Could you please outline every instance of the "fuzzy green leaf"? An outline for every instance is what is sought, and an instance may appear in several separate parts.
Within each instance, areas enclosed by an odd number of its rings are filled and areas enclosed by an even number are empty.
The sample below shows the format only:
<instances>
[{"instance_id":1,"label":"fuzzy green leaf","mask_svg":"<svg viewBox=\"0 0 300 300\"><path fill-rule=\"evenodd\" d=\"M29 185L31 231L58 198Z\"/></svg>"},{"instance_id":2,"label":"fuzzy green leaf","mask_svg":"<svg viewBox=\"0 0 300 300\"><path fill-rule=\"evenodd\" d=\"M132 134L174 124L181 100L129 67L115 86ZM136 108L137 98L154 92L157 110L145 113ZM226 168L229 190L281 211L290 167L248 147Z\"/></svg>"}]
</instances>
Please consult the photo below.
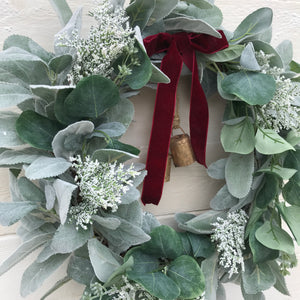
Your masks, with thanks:
<instances>
[{"instance_id":1,"label":"fuzzy green leaf","mask_svg":"<svg viewBox=\"0 0 300 300\"><path fill-rule=\"evenodd\" d=\"M50 233L42 233L41 231L41 233L26 241L17 248L0 266L0 275L4 274L4 273L10 269L15 265L22 260L36 249L48 241L54 235Z\"/></svg>"},{"instance_id":2,"label":"fuzzy green leaf","mask_svg":"<svg viewBox=\"0 0 300 300\"><path fill-rule=\"evenodd\" d=\"M247 69L247 70L256 71L260 71L261 69L260 65L259 65L255 56L255 51L252 43L248 43L241 55L240 62L241 66Z\"/></svg>"},{"instance_id":3,"label":"fuzzy green leaf","mask_svg":"<svg viewBox=\"0 0 300 300\"><path fill-rule=\"evenodd\" d=\"M252 123L249 118L246 118L239 123L234 125L224 125L221 132L221 142L225 152L230 152L242 154L247 154L251 153L254 149L255 145L255 137L254 128Z\"/></svg>"},{"instance_id":4,"label":"fuzzy green leaf","mask_svg":"<svg viewBox=\"0 0 300 300\"><path fill-rule=\"evenodd\" d=\"M82 257L76 256L72 256L68 265L67 273L69 277L76 281L77 282L85 285L89 285L95 275L94 272L93 267L89 259Z\"/></svg>"},{"instance_id":5,"label":"fuzzy green leaf","mask_svg":"<svg viewBox=\"0 0 300 300\"><path fill-rule=\"evenodd\" d=\"M254 154L252 153L245 155L238 154L232 153L229 157L226 164L225 169L225 177L228 190L234 197L239 198L243 198L249 193L252 183L253 179L254 165Z\"/></svg>"},{"instance_id":6,"label":"fuzzy green leaf","mask_svg":"<svg viewBox=\"0 0 300 300\"><path fill-rule=\"evenodd\" d=\"M33 202L25 201L21 202L6 202L0 203L0 224L3 226L9 226L15 223L32 211L37 208L38 208L38 204Z\"/></svg>"},{"instance_id":7,"label":"fuzzy green leaf","mask_svg":"<svg viewBox=\"0 0 300 300\"><path fill-rule=\"evenodd\" d=\"M40 58L46 62L48 63L53 57L54 56L53 54L48 52L30 38L25 36L19 35L10 35L5 41L3 46L3 50L5 50L11 47L17 47L22 49Z\"/></svg>"},{"instance_id":8,"label":"fuzzy green leaf","mask_svg":"<svg viewBox=\"0 0 300 300\"><path fill-rule=\"evenodd\" d=\"M100 126L96 127L94 133L90 136L96 136L105 138L106 137L104 134L108 135L110 137L117 137L121 136L125 133L126 129L124 125L122 123L118 122L111 122L109 123L102 123Z\"/></svg>"},{"instance_id":9,"label":"fuzzy green leaf","mask_svg":"<svg viewBox=\"0 0 300 300\"><path fill-rule=\"evenodd\" d=\"M25 177L20 177L17 182L17 185L21 195L20 194L21 198L25 201L28 201L40 203L44 203L45 201L45 197L44 193L36 184Z\"/></svg>"},{"instance_id":10,"label":"fuzzy green leaf","mask_svg":"<svg viewBox=\"0 0 300 300\"><path fill-rule=\"evenodd\" d=\"M115 258L109 249L96 239L95 238L88 241L88 246L89 256L95 273L98 279L103 282L106 282L107 280L112 274L120 265L120 264Z\"/></svg>"},{"instance_id":11,"label":"fuzzy green leaf","mask_svg":"<svg viewBox=\"0 0 300 300\"><path fill-rule=\"evenodd\" d=\"M258 241L265 246L271 249L283 251L289 254L294 254L294 246L292 238L290 237L288 233L279 227L278 227L274 225L271 226L270 221L266 221L261 227L256 230L255 236Z\"/></svg>"},{"instance_id":12,"label":"fuzzy green leaf","mask_svg":"<svg viewBox=\"0 0 300 300\"><path fill-rule=\"evenodd\" d=\"M288 40L283 40L276 48L276 50L280 56L282 60L284 67L288 67L292 60L293 56L293 47L292 42Z\"/></svg>"},{"instance_id":13,"label":"fuzzy green leaf","mask_svg":"<svg viewBox=\"0 0 300 300\"><path fill-rule=\"evenodd\" d=\"M187 236L191 246L192 254L193 257L198 258L202 257L203 258L208 258L214 250L214 246L210 239L208 235L203 235L195 234L187 232Z\"/></svg>"},{"instance_id":14,"label":"fuzzy green leaf","mask_svg":"<svg viewBox=\"0 0 300 300\"><path fill-rule=\"evenodd\" d=\"M67 0L50 0L50 4L51 3L59 18L62 25L66 25L72 16L72 12L66 1Z\"/></svg>"},{"instance_id":15,"label":"fuzzy green leaf","mask_svg":"<svg viewBox=\"0 0 300 300\"><path fill-rule=\"evenodd\" d=\"M207 34L218 38L222 38L219 32L213 27L206 22L201 20L194 19L185 17L176 17L174 18L170 18L165 20L165 26L166 30L171 31L182 30L190 32L193 32Z\"/></svg>"},{"instance_id":16,"label":"fuzzy green leaf","mask_svg":"<svg viewBox=\"0 0 300 300\"><path fill-rule=\"evenodd\" d=\"M117 161L120 163L121 163L130 159L134 158L138 158L139 157L130 153L119 150L109 149L101 149L94 152L92 158L94 160L98 159L96 160L103 162L107 162L111 163L115 161Z\"/></svg>"},{"instance_id":17,"label":"fuzzy green leaf","mask_svg":"<svg viewBox=\"0 0 300 300\"><path fill-rule=\"evenodd\" d=\"M170 13L176 6L178 2L178 0L171 0L167 1L161 0L156 0L155 3L155 7L150 18L150 21L148 25L152 25L152 24L157 22L165 17L170 14Z\"/></svg>"},{"instance_id":18,"label":"fuzzy green leaf","mask_svg":"<svg viewBox=\"0 0 300 300\"><path fill-rule=\"evenodd\" d=\"M91 227L86 230L85 230L80 227L76 229L75 225L67 222L63 225L60 225L54 236L51 244L51 248L57 253L70 253L84 245L92 236L93 234Z\"/></svg>"},{"instance_id":19,"label":"fuzzy green leaf","mask_svg":"<svg viewBox=\"0 0 300 300\"><path fill-rule=\"evenodd\" d=\"M33 97L32 93L27 89L17 84L10 83L0 82L0 108L3 108L15 106Z\"/></svg>"},{"instance_id":20,"label":"fuzzy green leaf","mask_svg":"<svg viewBox=\"0 0 300 300\"><path fill-rule=\"evenodd\" d=\"M206 59L207 58L212 61L217 62L222 62L231 61L241 56L245 47L243 46L245 45L230 45L229 47L223 50L217 52L213 54L206 55Z\"/></svg>"},{"instance_id":21,"label":"fuzzy green leaf","mask_svg":"<svg viewBox=\"0 0 300 300\"><path fill-rule=\"evenodd\" d=\"M210 164L207 170L208 175L212 178L217 179L225 179L225 166L227 161L226 157L225 159L221 159L217 161Z\"/></svg>"},{"instance_id":22,"label":"fuzzy green leaf","mask_svg":"<svg viewBox=\"0 0 300 300\"><path fill-rule=\"evenodd\" d=\"M292 146L287 142L273 130L271 129L265 129L259 128L257 132L255 137L256 141L256 145L255 146L256 150L263 154L270 155L274 154L278 154L289 150L295 150L293 146Z\"/></svg>"},{"instance_id":23,"label":"fuzzy green leaf","mask_svg":"<svg viewBox=\"0 0 300 300\"><path fill-rule=\"evenodd\" d=\"M0 147L10 147L19 146L24 144L24 142L20 139L15 127L16 127L16 122L19 116L18 114L10 112L0 112Z\"/></svg>"},{"instance_id":24,"label":"fuzzy green leaf","mask_svg":"<svg viewBox=\"0 0 300 300\"><path fill-rule=\"evenodd\" d=\"M281 272L281 271L276 261L269 261L268 264L276 278L276 282L274 286L278 291L285 295L291 296L290 295L288 289L286 285L285 279Z\"/></svg>"},{"instance_id":25,"label":"fuzzy green leaf","mask_svg":"<svg viewBox=\"0 0 300 300\"><path fill-rule=\"evenodd\" d=\"M230 208L234 206L238 203L238 199L234 197L230 194L226 185L224 185L217 193L214 197L210 202L210 207L214 210L225 210Z\"/></svg>"},{"instance_id":26,"label":"fuzzy green leaf","mask_svg":"<svg viewBox=\"0 0 300 300\"><path fill-rule=\"evenodd\" d=\"M217 294L216 294L218 283L218 256L216 252L209 257L204 260L201 265L205 279L205 298L208 300L217 300Z\"/></svg>"},{"instance_id":27,"label":"fuzzy green leaf","mask_svg":"<svg viewBox=\"0 0 300 300\"><path fill-rule=\"evenodd\" d=\"M62 223L63 225L66 221L68 212L72 197L73 192L77 189L77 185L64 181L60 179L56 179L53 184L56 194L58 206L56 210L60 218L61 225Z\"/></svg>"},{"instance_id":28,"label":"fuzzy green leaf","mask_svg":"<svg viewBox=\"0 0 300 300\"><path fill-rule=\"evenodd\" d=\"M26 168L25 172L25 176L30 179L33 180L45 178L55 177L63 173L68 170L71 166L72 164L64 159L62 158L46 157L42 156L37 159L30 165Z\"/></svg>"},{"instance_id":29,"label":"fuzzy green leaf","mask_svg":"<svg viewBox=\"0 0 300 300\"><path fill-rule=\"evenodd\" d=\"M48 153L44 151L38 150L40 149L30 148L31 147L20 150L10 150L10 149L5 151L0 154L0 165L11 165L11 166L19 164L30 164L39 157L43 155L47 157Z\"/></svg>"},{"instance_id":30,"label":"fuzzy green leaf","mask_svg":"<svg viewBox=\"0 0 300 300\"><path fill-rule=\"evenodd\" d=\"M238 71L240 72L233 73L225 77L221 84L224 91L229 94L235 95L242 100L251 105L262 105L267 103L273 98L276 88L276 84L274 78L270 75L259 73L243 71Z\"/></svg>"},{"instance_id":31,"label":"fuzzy green leaf","mask_svg":"<svg viewBox=\"0 0 300 300\"><path fill-rule=\"evenodd\" d=\"M49 258L48 260L42 263L33 262L25 271L23 274L21 284L21 297L25 297L39 288L42 284L57 268L61 266L64 261L66 260L69 255L64 254L64 255L59 254Z\"/></svg>"},{"instance_id":32,"label":"fuzzy green leaf","mask_svg":"<svg viewBox=\"0 0 300 300\"><path fill-rule=\"evenodd\" d=\"M180 289L180 298L186 299L190 299L199 297L204 291L205 287L205 279L203 274L196 260L191 257L186 255L183 255L172 261L168 269L167 274L178 286Z\"/></svg>"},{"instance_id":33,"label":"fuzzy green leaf","mask_svg":"<svg viewBox=\"0 0 300 300\"><path fill-rule=\"evenodd\" d=\"M94 124L89 121L80 121L70 125L64 129L58 132L54 137L52 143L53 152L56 157L62 157L68 159L78 152L82 149L82 145L85 137L92 133L94 129Z\"/></svg>"},{"instance_id":34,"label":"fuzzy green leaf","mask_svg":"<svg viewBox=\"0 0 300 300\"><path fill-rule=\"evenodd\" d=\"M92 215L92 219L99 224L99 225L104 227L110 230L115 230L121 225L121 221L117 218L111 217L102 217L98 215L94 215L93 217Z\"/></svg>"},{"instance_id":35,"label":"fuzzy green leaf","mask_svg":"<svg viewBox=\"0 0 300 300\"><path fill-rule=\"evenodd\" d=\"M150 82L155 83L170 83L170 78L166 75L157 67L152 63L152 72L150 80Z\"/></svg>"}]
</instances>

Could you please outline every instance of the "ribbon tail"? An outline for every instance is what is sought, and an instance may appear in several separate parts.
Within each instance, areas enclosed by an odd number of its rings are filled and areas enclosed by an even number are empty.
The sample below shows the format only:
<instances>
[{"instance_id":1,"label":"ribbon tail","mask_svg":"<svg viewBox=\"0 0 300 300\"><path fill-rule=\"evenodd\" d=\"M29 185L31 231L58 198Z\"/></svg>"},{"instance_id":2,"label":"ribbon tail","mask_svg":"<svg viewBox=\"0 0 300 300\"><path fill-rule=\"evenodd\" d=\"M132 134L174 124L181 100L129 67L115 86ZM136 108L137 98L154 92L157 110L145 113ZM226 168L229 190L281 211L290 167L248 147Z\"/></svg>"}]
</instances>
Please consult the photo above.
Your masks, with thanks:
<instances>
[{"instance_id":1,"label":"ribbon tail","mask_svg":"<svg viewBox=\"0 0 300 300\"><path fill-rule=\"evenodd\" d=\"M169 149L171 133L176 101L176 92L182 66L182 60L174 42L173 42L170 47L161 64L161 70L170 78L171 82L168 84L158 84L153 120L146 165L147 175L145 178L143 188L141 199L144 204L150 203L158 205L162 194L167 160Z\"/></svg>"},{"instance_id":2,"label":"ribbon tail","mask_svg":"<svg viewBox=\"0 0 300 300\"><path fill-rule=\"evenodd\" d=\"M209 119L209 114L208 105L205 94L199 80L198 68L197 63L195 51L193 51L192 81L191 97L190 102L190 128L191 142L195 155L197 161L206 167L206 148L208 131Z\"/></svg>"}]
</instances>

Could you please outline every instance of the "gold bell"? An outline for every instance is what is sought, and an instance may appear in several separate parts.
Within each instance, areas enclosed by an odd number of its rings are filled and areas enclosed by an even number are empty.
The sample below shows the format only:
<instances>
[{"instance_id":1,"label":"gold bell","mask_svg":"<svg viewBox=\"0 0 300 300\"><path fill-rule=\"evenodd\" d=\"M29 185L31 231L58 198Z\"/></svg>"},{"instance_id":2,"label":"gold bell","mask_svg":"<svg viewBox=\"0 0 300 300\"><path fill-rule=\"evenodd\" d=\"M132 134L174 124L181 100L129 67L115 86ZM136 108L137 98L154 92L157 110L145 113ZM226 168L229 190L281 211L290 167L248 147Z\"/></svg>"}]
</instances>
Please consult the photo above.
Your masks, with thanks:
<instances>
[{"instance_id":1,"label":"gold bell","mask_svg":"<svg viewBox=\"0 0 300 300\"><path fill-rule=\"evenodd\" d=\"M165 182L169 182L170 180L171 166L171 162L172 158L171 154L168 154L167 162L166 167L165 175L164 180Z\"/></svg>"},{"instance_id":2,"label":"gold bell","mask_svg":"<svg viewBox=\"0 0 300 300\"><path fill-rule=\"evenodd\" d=\"M191 164L195 161L195 156L191 145L190 138L188 134L184 133L185 134L176 135L172 137L171 138L170 145L170 149L175 167L180 167L187 166Z\"/></svg>"}]
</instances>

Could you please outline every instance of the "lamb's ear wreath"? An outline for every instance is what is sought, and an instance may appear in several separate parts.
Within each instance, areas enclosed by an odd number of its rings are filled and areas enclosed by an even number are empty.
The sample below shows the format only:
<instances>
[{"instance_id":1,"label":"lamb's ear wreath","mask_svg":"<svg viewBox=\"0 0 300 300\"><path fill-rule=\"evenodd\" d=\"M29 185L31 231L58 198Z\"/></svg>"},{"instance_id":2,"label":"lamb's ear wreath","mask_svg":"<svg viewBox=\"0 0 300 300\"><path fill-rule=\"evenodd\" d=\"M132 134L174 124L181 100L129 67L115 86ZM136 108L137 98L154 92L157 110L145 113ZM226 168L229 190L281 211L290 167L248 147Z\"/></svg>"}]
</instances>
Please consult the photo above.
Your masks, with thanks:
<instances>
[{"instance_id":1,"label":"lamb's ear wreath","mask_svg":"<svg viewBox=\"0 0 300 300\"><path fill-rule=\"evenodd\" d=\"M54 53L45 50L28 37L13 35L6 39L0 60L0 165L9 169L11 202L0 203L0 224L7 227L19 221L18 234L23 242L0 266L0 274L4 273L36 249L40 251L35 260L24 272L21 284L21 295L25 297L39 288L47 278L63 264L68 264L66 273L41 300L72 279L85 286L81 300L145 299L164 300L187 299L225 299L224 283L234 282L240 285L244 299L264 299L263 291L273 287L283 294L289 295L284 278L296 264L294 242L300 243L300 133L299 82L300 65L292 60L292 42L284 41L275 48L270 45L272 18L271 8L261 8L245 18L233 33L221 28L222 13L210 0L184 1L133 0L125 9L123 0L100 0L90 14L96 21L86 38L80 35L82 9L72 12L65 0L51 0L64 28L55 36ZM218 92L220 101L226 103L220 139L225 157L207 166L208 176L225 183L210 201L210 209L197 216L186 212L184 207L175 216L180 232L160 223L152 214L144 212L140 203L142 189L142 202L158 204L163 187L172 129L180 127L176 105L176 89L183 64L191 71L190 140L186 132L170 142L174 163L182 166L195 161L206 167L205 157L209 116L207 99ZM130 145L119 141L133 120L134 108L129 98L138 94L143 87L157 89L153 125L146 166L136 162L139 154L138 145ZM185 156L187 148L191 158L178 163L176 154ZM285 222L291 231L283 230Z\"/></svg>"}]
</instances>

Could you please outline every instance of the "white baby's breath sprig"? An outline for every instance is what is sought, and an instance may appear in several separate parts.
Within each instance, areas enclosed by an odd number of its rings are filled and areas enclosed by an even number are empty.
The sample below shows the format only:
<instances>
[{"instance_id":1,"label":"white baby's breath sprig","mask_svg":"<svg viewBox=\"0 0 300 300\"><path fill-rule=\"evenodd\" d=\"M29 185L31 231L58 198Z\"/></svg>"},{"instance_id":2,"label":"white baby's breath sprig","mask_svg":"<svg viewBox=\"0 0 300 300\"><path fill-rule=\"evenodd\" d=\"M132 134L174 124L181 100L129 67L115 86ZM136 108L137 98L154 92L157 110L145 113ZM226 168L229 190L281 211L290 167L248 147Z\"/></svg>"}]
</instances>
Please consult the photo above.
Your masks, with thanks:
<instances>
[{"instance_id":1,"label":"white baby's breath sprig","mask_svg":"<svg viewBox=\"0 0 300 300\"><path fill-rule=\"evenodd\" d=\"M217 243L217 250L219 253L219 264L226 269L228 269L229 277L238 272L239 265L243 271L244 267L243 251L245 248L244 236L245 228L247 221L248 217L244 210L237 210L237 211L228 213L226 219L218 217L216 222L212 224L213 228L213 233L211 236L211 240Z\"/></svg>"},{"instance_id":2,"label":"white baby's breath sprig","mask_svg":"<svg viewBox=\"0 0 300 300\"><path fill-rule=\"evenodd\" d=\"M99 162L98 160L92 160L88 155L83 161L79 155L77 157L72 159L72 166L76 174L75 181L79 188L79 196L83 199L78 205L72 206L70 210L71 220L75 220L77 228L80 226L86 230L87 225L91 223L92 216L96 214L99 208L106 210L110 209L113 212L117 211L118 206L121 202L121 198L129 189L133 182L132 178L136 177L139 173L133 169L133 165L127 168L125 168L123 164Z\"/></svg>"},{"instance_id":3,"label":"white baby's breath sprig","mask_svg":"<svg viewBox=\"0 0 300 300\"><path fill-rule=\"evenodd\" d=\"M120 7L114 9L109 0L99 0L95 1L97 5L89 14L97 21L97 25L91 27L87 38L80 37L78 31L74 31L71 40L65 37L61 37L62 42L61 46L66 46L75 49L75 60L71 71L68 77L69 83L72 85L76 84L84 77L92 75L100 75L106 77L110 77L113 71L112 65L120 55L124 54L127 57L132 55L136 52L135 45L134 31L129 25L128 18L124 9ZM134 57L126 62L120 62L121 70L125 73L121 76L126 76L131 74L130 66L139 64Z\"/></svg>"},{"instance_id":4,"label":"white baby's breath sprig","mask_svg":"<svg viewBox=\"0 0 300 300\"><path fill-rule=\"evenodd\" d=\"M102 286L101 283L94 283L90 285L91 293L85 292L83 295L82 300L97 300L104 299L101 297L108 296L112 300L139 300L137 299L144 300L160 300L153 296L144 289L143 286L137 283L129 281L126 276L122 276L123 283L121 287L117 287L113 285L107 289Z\"/></svg>"},{"instance_id":5,"label":"white baby's breath sprig","mask_svg":"<svg viewBox=\"0 0 300 300\"><path fill-rule=\"evenodd\" d=\"M285 78L283 74L284 70L277 67L271 67L270 62L272 55L270 54L266 54L262 51L258 51L256 55L257 60L261 67L261 73L272 75L274 77L276 84L276 90L272 99L266 104L260 107L261 115L257 116L260 127L270 127L277 132L284 130L292 130L299 131L300 127L300 107L295 105L295 99L300 96L300 90L298 84L292 82L289 78Z\"/></svg>"}]
</instances>

